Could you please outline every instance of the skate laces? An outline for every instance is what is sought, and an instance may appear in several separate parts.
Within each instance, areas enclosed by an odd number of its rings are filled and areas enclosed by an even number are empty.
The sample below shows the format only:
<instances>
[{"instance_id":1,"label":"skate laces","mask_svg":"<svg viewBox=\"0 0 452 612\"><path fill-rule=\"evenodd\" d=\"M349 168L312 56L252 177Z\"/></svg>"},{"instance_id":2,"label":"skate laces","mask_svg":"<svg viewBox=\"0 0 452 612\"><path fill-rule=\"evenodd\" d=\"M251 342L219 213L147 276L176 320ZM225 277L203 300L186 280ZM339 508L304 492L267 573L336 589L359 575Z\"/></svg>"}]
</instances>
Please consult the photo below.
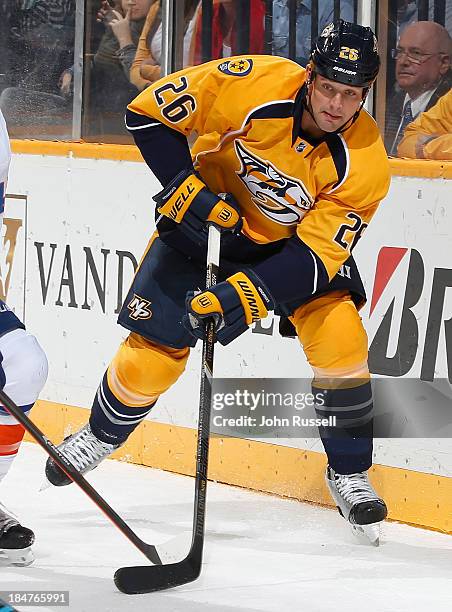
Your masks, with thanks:
<instances>
[{"instance_id":1,"label":"skate laces","mask_svg":"<svg viewBox=\"0 0 452 612\"><path fill-rule=\"evenodd\" d=\"M346 475L334 474L334 478L338 492L349 504L353 505L361 502L378 500L379 498L368 480L367 474L364 472L362 473L355 473Z\"/></svg>"},{"instance_id":2,"label":"skate laces","mask_svg":"<svg viewBox=\"0 0 452 612\"><path fill-rule=\"evenodd\" d=\"M64 454L73 464L79 471L98 462L106 456L112 453L116 446L111 444L105 443L98 439L92 432L88 423L82 430L74 435L74 437L68 439L62 450Z\"/></svg>"},{"instance_id":3,"label":"skate laces","mask_svg":"<svg viewBox=\"0 0 452 612\"><path fill-rule=\"evenodd\" d=\"M0 502L0 534L4 533L9 529L14 526L19 525L19 522L11 512Z\"/></svg>"}]
</instances>

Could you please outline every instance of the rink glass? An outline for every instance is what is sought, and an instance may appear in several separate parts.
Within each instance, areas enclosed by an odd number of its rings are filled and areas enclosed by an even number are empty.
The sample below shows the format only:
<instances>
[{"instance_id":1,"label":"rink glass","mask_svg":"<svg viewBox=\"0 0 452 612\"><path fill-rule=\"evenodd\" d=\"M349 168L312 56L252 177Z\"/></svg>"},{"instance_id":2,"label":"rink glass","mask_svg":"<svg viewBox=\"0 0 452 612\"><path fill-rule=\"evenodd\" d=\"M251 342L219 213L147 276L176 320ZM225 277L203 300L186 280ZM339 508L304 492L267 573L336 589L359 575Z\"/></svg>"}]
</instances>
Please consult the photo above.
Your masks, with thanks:
<instances>
[{"instance_id":1,"label":"rink glass","mask_svg":"<svg viewBox=\"0 0 452 612\"><path fill-rule=\"evenodd\" d=\"M25 4L1 0L2 15L0 44L2 61L0 76L0 104L7 118L12 138L31 138L47 140L80 140L121 144L133 142L125 129L123 120L125 105L140 92L120 73L124 71L117 42L108 25L108 19L99 19L100 0L60 0L59 8L44 15L33 8L24 9ZM305 65L308 55L310 44L328 22L339 17L372 26L378 35L382 66L374 91L365 106L375 117L383 135L389 130L388 108L391 98L400 91L396 79L396 59L399 37L406 27L416 21L434 21L444 26L450 33L452 28L452 0L398 0L393 2L369 0L314 0L305 3L294 0L222 1L219 12L211 0L193 0L186 3L164 0L162 4L161 74L175 71L185 65L200 63L220 57L230 49L230 54L264 53L285 56ZM414 64L431 61L432 54L416 48L407 54ZM135 41L142 24L142 20L134 24ZM190 20L184 14L184 5L189 7ZM109 3L120 10L119 0ZM134 50L128 47L129 58L133 57ZM224 39L218 43L219 31Z\"/></svg>"}]
</instances>

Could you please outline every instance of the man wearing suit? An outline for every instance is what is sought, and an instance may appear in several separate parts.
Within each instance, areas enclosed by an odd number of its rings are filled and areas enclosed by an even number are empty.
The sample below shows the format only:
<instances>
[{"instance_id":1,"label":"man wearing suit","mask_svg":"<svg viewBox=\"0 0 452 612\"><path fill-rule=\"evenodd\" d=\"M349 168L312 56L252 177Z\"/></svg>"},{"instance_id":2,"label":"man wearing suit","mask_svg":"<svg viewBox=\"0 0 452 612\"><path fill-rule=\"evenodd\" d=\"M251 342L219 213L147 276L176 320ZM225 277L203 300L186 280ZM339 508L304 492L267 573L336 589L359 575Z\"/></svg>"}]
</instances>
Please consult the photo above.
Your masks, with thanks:
<instances>
[{"instance_id":1,"label":"man wearing suit","mask_svg":"<svg viewBox=\"0 0 452 612\"><path fill-rule=\"evenodd\" d=\"M406 126L422 112L431 108L441 96L448 92L452 85L451 55L452 47L452 40L446 29L439 24L433 22L422 21L411 24L405 28L400 37L398 46L394 51L394 56L396 60L396 91L390 100L386 111L385 144L387 150L390 155L396 155L398 145L403 136Z\"/></svg>"}]
</instances>

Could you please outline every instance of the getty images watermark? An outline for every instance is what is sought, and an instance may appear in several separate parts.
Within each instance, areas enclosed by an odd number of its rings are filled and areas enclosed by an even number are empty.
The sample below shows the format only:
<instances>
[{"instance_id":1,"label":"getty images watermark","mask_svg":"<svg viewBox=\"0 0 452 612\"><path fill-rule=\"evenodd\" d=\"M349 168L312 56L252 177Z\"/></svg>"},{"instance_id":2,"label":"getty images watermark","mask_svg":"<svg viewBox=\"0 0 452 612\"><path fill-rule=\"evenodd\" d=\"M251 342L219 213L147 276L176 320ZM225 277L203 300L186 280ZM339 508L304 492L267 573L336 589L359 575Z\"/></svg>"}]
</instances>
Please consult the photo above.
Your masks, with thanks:
<instances>
[{"instance_id":1,"label":"getty images watermark","mask_svg":"<svg viewBox=\"0 0 452 612\"><path fill-rule=\"evenodd\" d=\"M326 427L331 428L336 426L336 416L321 417L315 416L315 408L322 408L325 403L324 393L315 394L310 391L272 390L249 388L237 388L231 389L231 380L222 379L215 384L212 396L212 407L213 413L212 422L213 430L219 433L227 433L248 430L248 433L263 434L269 434L275 430L288 431L292 437L295 432L299 435L308 434L311 428ZM254 381L247 380L251 387L255 387ZM223 390L225 386L229 386L229 390ZM222 390L218 390L219 385Z\"/></svg>"},{"instance_id":2,"label":"getty images watermark","mask_svg":"<svg viewBox=\"0 0 452 612\"><path fill-rule=\"evenodd\" d=\"M319 436L340 439L349 436L369 436L367 426L371 424L375 438L452 438L452 375L450 379L440 378L430 381L385 377L375 378L371 381L372 393L368 389L369 380L363 380L360 386L355 379L351 387L349 379L339 379L315 380L313 385L311 379L265 379L237 378L233 379L213 378L212 383L212 433L222 436L253 438L319 438ZM357 400L354 393L348 393L348 389L363 388Z\"/></svg>"}]
</instances>

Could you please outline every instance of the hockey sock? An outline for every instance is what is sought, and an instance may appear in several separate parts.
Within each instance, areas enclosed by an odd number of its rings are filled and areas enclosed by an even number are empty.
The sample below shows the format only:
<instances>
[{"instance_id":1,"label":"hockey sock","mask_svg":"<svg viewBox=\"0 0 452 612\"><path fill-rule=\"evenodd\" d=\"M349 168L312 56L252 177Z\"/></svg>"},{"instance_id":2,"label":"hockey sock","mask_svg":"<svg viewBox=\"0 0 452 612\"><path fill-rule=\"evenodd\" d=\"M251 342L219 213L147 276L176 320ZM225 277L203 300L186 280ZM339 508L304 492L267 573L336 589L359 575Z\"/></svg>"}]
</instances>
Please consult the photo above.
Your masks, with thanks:
<instances>
[{"instance_id":1,"label":"hockey sock","mask_svg":"<svg viewBox=\"0 0 452 612\"><path fill-rule=\"evenodd\" d=\"M317 381L313 387L313 393L317 400L315 406L317 417L322 418L335 417L335 425L319 427L320 436L328 457L328 463L338 474L348 474L366 471L372 464L373 436L373 422L372 417L373 407L371 383L367 380L351 380L338 380L334 388L321 388L321 381ZM349 385L354 383L354 387Z\"/></svg>"},{"instance_id":2,"label":"hockey sock","mask_svg":"<svg viewBox=\"0 0 452 612\"><path fill-rule=\"evenodd\" d=\"M134 407L128 406L117 399L108 386L107 374L106 372L99 386L93 404L89 422L91 429L97 438L102 441L111 444L122 444L147 415L155 403L155 401L146 406Z\"/></svg>"},{"instance_id":3,"label":"hockey sock","mask_svg":"<svg viewBox=\"0 0 452 612\"><path fill-rule=\"evenodd\" d=\"M4 408L0 406L0 482L9 470L17 454L25 432L23 426L16 421ZM25 414L28 414L32 406L26 406L22 408Z\"/></svg>"}]
</instances>

